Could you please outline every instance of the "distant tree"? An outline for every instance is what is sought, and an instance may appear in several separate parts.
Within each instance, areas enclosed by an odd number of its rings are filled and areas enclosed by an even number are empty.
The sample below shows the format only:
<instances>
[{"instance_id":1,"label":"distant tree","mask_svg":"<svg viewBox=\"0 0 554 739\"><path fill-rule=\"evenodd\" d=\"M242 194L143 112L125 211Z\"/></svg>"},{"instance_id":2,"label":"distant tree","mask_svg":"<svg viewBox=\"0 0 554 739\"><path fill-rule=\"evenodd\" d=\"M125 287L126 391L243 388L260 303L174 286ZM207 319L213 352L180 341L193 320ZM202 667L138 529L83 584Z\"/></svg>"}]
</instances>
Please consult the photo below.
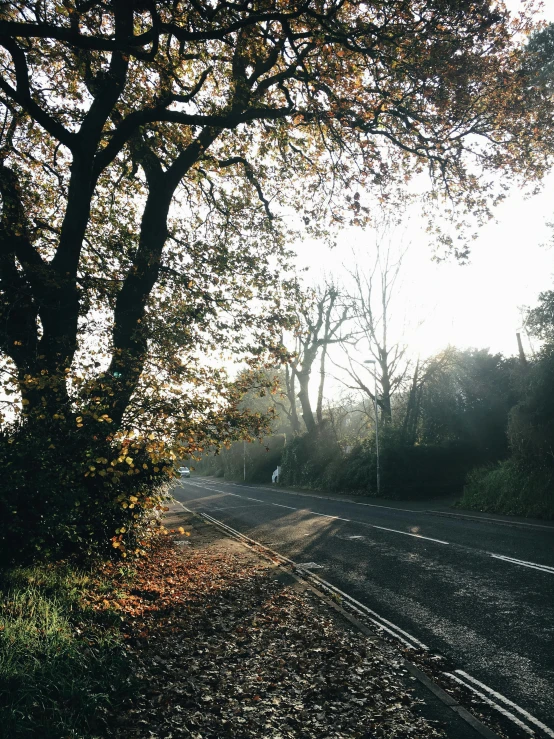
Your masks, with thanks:
<instances>
[{"instance_id":1,"label":"distant tree","mask_svg":"<svg viewBox=\"0 0 554 739\"><path fill-rule=\"evenodd\" d=\"M540 293L539 298L539 304L528 312L526 320L526 327L528 332L546 344L554 346L554 291L551 290Z\"/></svg>"},{"instance_id":2,"label":"distant tree","mask_svg":"<svg viewBox=\"0 0 554 739\"><path fill-rule=\"evenodd\" d=\"M532 34L524 51L523 58L523 69L525 70L528 84L543 91L548 94L554 94L554 23L551 23L544 28Z\"/></svg>"},{"instance_id":3,"label":"distant tree","mask_svg":"<svg viewBox=\"0 0 554 739\"><path fill-rule=\"evenodd\" d=\"M517 105L517 62L507 15L483 0L463 7L436 0L395 0L390 4L306 0L285 7L273 0L258 3L138 1L11 3L0 9L2 137L2 313L0 345L15 367L16 386L26 404L27 426L57 417L107 415L120 427L133 397L147 391L160 397L144 415L167 422L165 377L158 386L155 374L188 376L169 347L221 343L225 310L279 281L260 254L275 253L273 204L293 205L314 229L324 212L340 222L348 212L356 223L366 216L355 188L372 185L385 190L428 163L435 192L485 213L487 185L466 170L463 155L481 135L499 153L494 165L528 166L533 157L522 135L505 148L511 125L533 137L532 110ZM86 358L95 324L105 352L99 367ZM76 391L72 368L82 369L87 381Z\"/></svg>"},{"instance_id":4,"label":"distant tree","mask_svg":"<svg viewBox=\"0 0 554 739\"><path fill-rule=\"evenodd\" d=\"M349 378L345 383L350 390L356 389L375 404L374 385L371 379L376 377L378 386L378 404L382 423L388 426L392 421L392 401L394 394L402 388L408 377L412 361L408 356L405 338L398 324L398 291L403 261L408 247L395 243L396 227L386 219L375 231L375 252L371 255L364 255L361 267L359 263L349 272L354 285L349 295L352 306L352 329L349 341L343 343L348 365L341 366ZM367 359L375 362L369 370ZM369 257L369 268L364 264Z\"/></svg>"},{"instance_id":5,"label":"distant tree","mask_svg":"<svg viewBox=\"0 0 554 739\"><path fill-rule=\"evenodd\" d=\"M536 354L527 371L521 375L519 383L521 398L511 412L508 432L512 451L518 460L537 467L545 466L554 467L554 290L540 293L538 305L530 310L527 317L526 328L530 334L543 342L541 350Z\"/></svg>"},{"instance_id":6,"label":"distant tree","mask_svg":"<svg viewBox=\"0 0 554 739\"><path fill-rule=\"evenodd\" d=\"M506 360L501 354L490 354L488 350L459 350L451 348L437 358L438 364L425 383L422 390L418 439L423 442L437 444L448 441L469 444L481 450L485 458L496 459L506 455L508 451L507 426L509 413L517 399L513 378L516 361L512 359Z\"/></svg>"},{"instance_id":7,"label":"distant tree","mask_svg":"<svg viewBox=\"0 0 554 739\"><path fill-rule=\"evenodd\" d=\"M306 430L311 433L323 419L323 393L325 378L325 361L329 346L343 341L345 336L342 330L349 317L349 304L345 302L342 293L331 281L316 290L306 300L298 312L298 326L295 337L295 351L289 365L289 379L288 383L289 401L291 407L295 407L296 387L296 379L299 387L298 397ZM319 353L320 359L320 372L316 416L314 417L309 391L313 367Z\"/></svg>"}]
</instances>

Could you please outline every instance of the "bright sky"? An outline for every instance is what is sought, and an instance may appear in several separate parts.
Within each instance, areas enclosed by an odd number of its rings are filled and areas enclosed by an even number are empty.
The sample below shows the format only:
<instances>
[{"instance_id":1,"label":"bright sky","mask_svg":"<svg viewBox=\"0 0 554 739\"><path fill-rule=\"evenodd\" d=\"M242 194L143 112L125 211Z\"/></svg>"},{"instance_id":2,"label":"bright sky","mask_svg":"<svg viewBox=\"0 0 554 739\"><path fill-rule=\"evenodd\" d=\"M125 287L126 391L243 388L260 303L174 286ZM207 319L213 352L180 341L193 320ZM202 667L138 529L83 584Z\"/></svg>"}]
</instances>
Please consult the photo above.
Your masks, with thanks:
<instances>
[{"instance_id":1,"label":"bright sky","mask_svg":"<svg viewBox=\"0 0 554 739\"><path fill-rule=\"evenodd\" d=\"M463 348L485 348L508 355L517 353L515 333L521 325L520 307L536 305L539 292L554 288L554 226L548 227L547 222L554 222L554 172L544 181L541 193L527 199L518 191L512 191L495 213L495 220L480 229L477 240L472 243L470 263L464 267L453 260L438 264L431 261L432 251L423 231L412 226L407 240L411 243L403 269L404 283L396 301L397 311L425 321L419 329L409 331L406 337L413 355L429 356L451 344ZM340 236L338 248L332 250L312 242L298 245L299 264L310 267L314 281L323 271L338 276L343 272L342 264L352 258L348 256L353 243L358 248L371 241L371 236L350 228ZM554 22L554 0L545 0L543 12L545 20ZM506 4L513 10L521 6L519 0L512 0ZM317 264L318 272L312 272Z\"/></svg>"}]
</instances>

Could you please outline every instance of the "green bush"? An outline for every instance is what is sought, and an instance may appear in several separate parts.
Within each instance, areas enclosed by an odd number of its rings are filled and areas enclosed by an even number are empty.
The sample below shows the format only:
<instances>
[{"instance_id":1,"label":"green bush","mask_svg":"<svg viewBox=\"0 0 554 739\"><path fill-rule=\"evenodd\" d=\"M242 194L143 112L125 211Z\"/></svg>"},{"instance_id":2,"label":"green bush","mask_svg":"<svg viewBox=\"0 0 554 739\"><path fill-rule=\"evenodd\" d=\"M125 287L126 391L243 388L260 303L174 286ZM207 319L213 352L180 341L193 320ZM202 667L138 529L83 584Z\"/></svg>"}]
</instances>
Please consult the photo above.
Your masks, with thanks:
<instances>
[{"instance_id":1,"label":"green bush","mask_svg":"<svg viewBox=\"0 0 554 739\"><path fill-rule=\"evenodd\" d=\"M459 503L460 507L474 510L549 519L554 519L554 469L548 467L534 468L521 463L514 459L509 459L496 465L479 468L471 472L462 498Z\"/></svg>"},{"instance_id":2,"label":"green bush","mask_svg":"<svg viewBox=\"0 0 554 739\"><path fill-rule=\"evenodd\" d=\"M554 445L554 394L552 390L554 383L554 347L545 347L535 362L520 378L523 398L511 411L508 427L508 434L512 453L519 462L537 469L544 467L554 468L554 459L552 452Z\"/></svg>"},{"instance_id":3,"label":"green bush","mask_svg":"<svg viewBox=\"0 0 554 739\"><path fill-rule=\"evenodd\" d=\"M324 423L316 428L316 432L291 439L284 448L281 460L281 473L280 482L284 485L317 489L326 487L328 483L329 471L334 465L339 465L342 458L342 453L329 427Z\"/></svg>"},{"instance_id":4,"label":"green bush","mask_svg":"<svg viewBox=\"0 0 554 739\"><path fill-rule=\"evenodd\" d=\"M438 445L408 445L403 443L400 429L384 428L380 436L380 495L392 499L419 499L449 495L461 492L468 472L475 465L483 462L483 455L474 446L457 443ZM286 448L283 457L281 482L287 485L373 496L377 496L376 471L377 460L375 438L371 437L362 441L347 454L343 454L332 438L326 433L313 434L295 438Z\"/></svg>"},{"instance_id":5,"label":"green bush","mask_svg":"<svg viewBox=\"0 0 554 739\"><path fill-rule=\"evenodd\" d=\"M171 460L159 461L155 466L143 442L102 440L59 424L35 435L23 424L0 432L0 468L3 472L0 491L0 563L22 563L39 558L52 557L57 558L75 554L83 556L112 551L114 544L122 553L135 547L141 535L141 524L145 514L162 502L160 486L166 479Z\"/></svg>"}]
</instances>

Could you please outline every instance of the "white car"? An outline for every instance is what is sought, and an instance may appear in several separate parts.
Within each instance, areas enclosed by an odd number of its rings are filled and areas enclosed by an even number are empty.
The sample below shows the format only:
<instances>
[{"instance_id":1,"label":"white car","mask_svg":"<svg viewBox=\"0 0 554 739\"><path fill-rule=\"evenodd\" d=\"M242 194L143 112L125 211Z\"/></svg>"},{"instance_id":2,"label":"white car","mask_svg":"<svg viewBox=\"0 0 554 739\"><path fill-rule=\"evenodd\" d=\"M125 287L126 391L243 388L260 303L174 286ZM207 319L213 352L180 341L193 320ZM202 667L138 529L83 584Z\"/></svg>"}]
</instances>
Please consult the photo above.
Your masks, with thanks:
<instances>
[{"instance_id":1,"label":"white car","mask_svg":"<svg viewBox=\"0 0 554 739\"><path fill-rule=\"evenodd\" d=\"M178 471L179 471L180 477L190 478L190 470L188 467L184 466L180 467Z\"/></svg>"}]
</instances>

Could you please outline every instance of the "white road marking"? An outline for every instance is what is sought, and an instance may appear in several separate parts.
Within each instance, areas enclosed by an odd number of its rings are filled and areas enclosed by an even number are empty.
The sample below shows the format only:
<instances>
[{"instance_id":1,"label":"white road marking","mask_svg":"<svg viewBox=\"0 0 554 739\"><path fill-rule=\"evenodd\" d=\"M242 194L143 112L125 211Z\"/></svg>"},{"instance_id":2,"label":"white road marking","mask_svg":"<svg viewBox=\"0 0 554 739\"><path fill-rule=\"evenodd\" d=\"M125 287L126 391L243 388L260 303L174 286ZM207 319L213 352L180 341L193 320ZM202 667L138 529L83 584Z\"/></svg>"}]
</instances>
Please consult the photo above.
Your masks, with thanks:
<instances>
[{"instance_id":1,"label":"white road marking","mask_svg":"<svg viewBox=\"0 0 554 739\"><path fill-rule=\"evenodd\" d=\"M547 726L524 709L512 701L483 683L461 670L455 670L456 674L461 676L466 680L478 686L496 698L512 708L525 717L526 720L540 728L545 733L549 736L554 738L554 731Z\"/></svg>"},{"instance_id":2,"label":"white road marking","mask_svg":"<svg viewBox=\"0 0 554 739\"><path fill-rule=\"evenodd\" d=\"M310 573L323 587L339 595L351 605L349 606L366 616L370 614L379 620L370 619L386 631L412 648L416 647L428 651L429 647L407 632L392 622L386 619L351 596L325 580L314 574ZM411 643L406 642L408 638ZM387 624L390 628L383 625ZM402 638L401 633L406 639Z\"/></svg>"},{"instance_id":3,"label":"white road marking","mask_svg":"<svg viewBox=\"0 0 554 739\"><path fill-rule=\"evenodd\" d=\"M536 735L535 731L516 716L484 693L478 690L470 683L463 680L455 674L445 672L443 674L472 692L473 694L477 696L483 701L495 709L495 710L503 715L513 723L520 727L523 731L533 737L537 736Z\"/></svg>"},{"instance_id":4,"label":"white road marking","mask_svg":"<svg viewBox=\"0 0 554 739\"><path fill-rule=\"evenodd\" d=\"M352 522L348 519L342 518L341 517L324 514L312 511L310 511L306 509L308 513L322 517L325 517L331 519L344 521L348 522Z\"/></svg>"},{"instance_id":5,"label":"white road marking","mask_svg":"<svg viewBox=\"0 0 554 739\"><path fill-rule=\"evenodd\" d=\"M530 568L551 574L554 574L554 568L546 565L543 565L502 555L499 555L488 552L489 556L503 561L522 566Z\"/></svg>"},{"instance_id":6,"label":"white road marking","mask_svg":"<svg viewBox=\"0 0 554 739\"><path fill-rule=\"evenodd\" d=\"M262 500L240 495L235 493L227 493L224 491L214 488L210 488L211 491L220 493L226 495L230 495L241 498L279 507L289 508L292 510L305 510L309 514L334 520L357 523L373 528L414 537L442 544L448 545L448 542L420 535L384 527L365 523L363 522L354 522L349 519L317 512L306 509L300 509Z\"/></svg>"},{"instance_id":7,"label":"white road marking","mask_svg":"<svg viewBox=\"0 0 554 739\"><path fill-rule=\"evenodd\" d=\"M378 627L410 648L417 647L428 651L428 647L410 634L388 620L384 618L343 591L308 570L322 567L313 562L301 564L296 564L288 558L249 537L206 514L202 514L209 520L219 525L241 539L263 548L279 559L293 565L299 569L303 569L311 577L325 590L340 595L352 609L362 615ZM455 670L455 674L445 672L444 675L450 678L472 692L520 728L531 737L535 736L535 731L516 716L490 697L492 696L517 712L529 722L539 728L549 737L554 738L554 731L512 701L462 670ZM179 502L183 509L192 512L183 505ZM479 686L480 691L474 686Z\"/></svg>"},{"instance_id":8,"label":"white road marking","mask_svg":"<svg viewBox=\"0 0 554 739\"><path fill-rule=\"evenodd\" d=\"M387 531L405 535L438 543L448 545L451 543L445 541L412 533L402 531L393 529L371 524L363 524L373 528Z\"/></svg>"},{"instance_id":9,"label":"white road marking","mask_svg":"<svg viewBox=\"0 0 554 739\"><path fill-rule=\"evenodd\" d=\"M316 495L305 492L299 493L279 488L275 492L292 495L308 497L324 500L331 500L337 502L346 503L354 505L421 514L428 514L453 517L454 518L467 519L479 522L493 523L503 525L515 525L517 526L549 530L554 532L554 526L534 523L530 523L519 521L504 520L481 516L473 516L464 512L458 513L429 509L407 509L394 506L389 506L362 502L330 496L324 496ZM228 482L224 484L240 487L244 487L254 489L259 489L259 486L245 485L240 483ZM207 484L214 484L206 478L201 478Z\"/></svg>"},{"instance_id":10,"label":"white road marking","mask_svg":"<svg viewBox=\"0 0 554 739\"><path fill-rule=\"evenodd\" d=\"M370 609L346 593L342 591L313 573L309 572L310 576L316 580L318 584L325 589L342 597L354 611L362 615L373 623L409 648L418 648L428 651L429 647L402 629ZM278 559L295 567L299 567L294 561L245 535L206 513L201 513L206 519L220 526L238 538L265 549ZM185 506L181 504L187 510Z\"/></svg>"},{"instance_id":11,"label":"white road marking","mask_svg":"<svg viewBox=\"0 0 554 739\"><path fill-rule=\"evenodd\" d=\"M446 541L431 537L381 526L330 515L317 512L306 509L301 509L240 495L235 493L230 493L213 487L208 490L215 492L261 503L267 505L286 508L292 510L302 510L312 515L356 524L424 540L445 545L449 545L452 543ZM554 567L544 565L490 552L486 552L487 556L509 563L533 569L550 574L554 574ZM194 485L202 489L206 489L206 487L197 483L188 482L187 484ZM391 508L384 506L373 506L375 507L388 508L391 510L408 510L406 509ZM356 537L352 536L351 539L364 537ZM213 510L223 510L220 508ZM473 551L478 552L481 550L474 550Z\"/></svg>"},{"instance_id":12,"label":"white road marking","mask_svg":"<svg viewBox=\"0 0 554 739\"><path fill-rule=\"evenodd\" d=\"M442 516L452 517L460 519L465 519L478 522L482 522L493 523L503 525L508 525L546 530L548 530L554 533L554 526L546 524L528 523L529 522L506 520L493 518L482 516L477 516L464 513L466 512L454 513L430 509L426 509L420 512Z\"/></svg>"},{"instance_id":13,"label":"white road marking","mask_svg":"<svg viewBox=\"0 0 554 739\"><path fill-rule=\"evenodd\" d=\"M246 505L232 506L228 506L212 508L208 509L211 511L233 511L238 509L247 508L252 508L254 507L249 504L244 504Z\"/></svg>"}]
</instances>

